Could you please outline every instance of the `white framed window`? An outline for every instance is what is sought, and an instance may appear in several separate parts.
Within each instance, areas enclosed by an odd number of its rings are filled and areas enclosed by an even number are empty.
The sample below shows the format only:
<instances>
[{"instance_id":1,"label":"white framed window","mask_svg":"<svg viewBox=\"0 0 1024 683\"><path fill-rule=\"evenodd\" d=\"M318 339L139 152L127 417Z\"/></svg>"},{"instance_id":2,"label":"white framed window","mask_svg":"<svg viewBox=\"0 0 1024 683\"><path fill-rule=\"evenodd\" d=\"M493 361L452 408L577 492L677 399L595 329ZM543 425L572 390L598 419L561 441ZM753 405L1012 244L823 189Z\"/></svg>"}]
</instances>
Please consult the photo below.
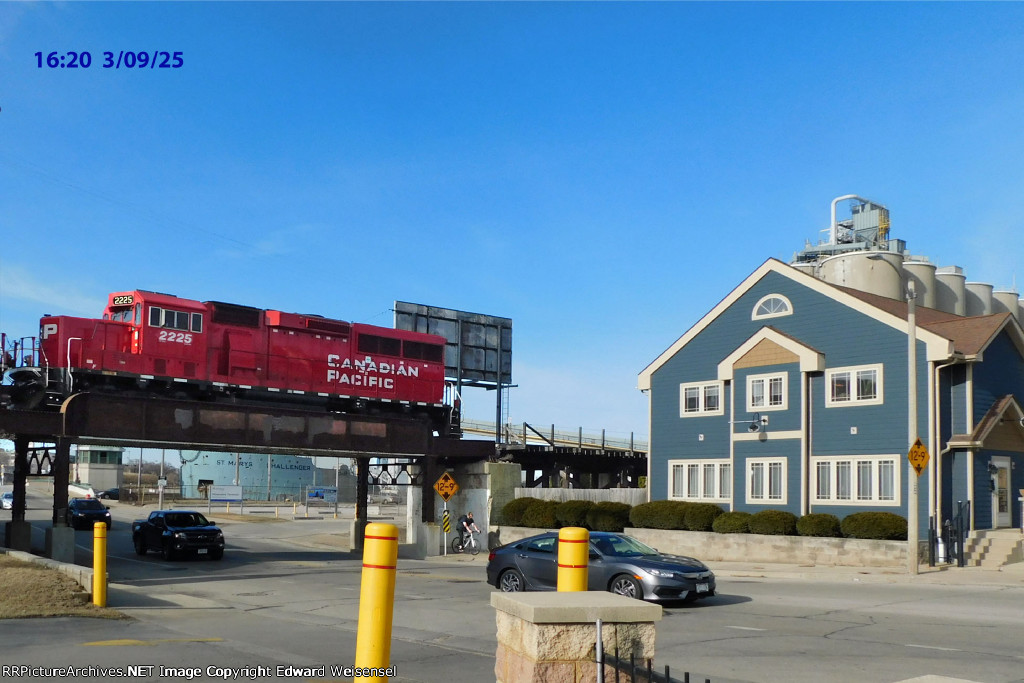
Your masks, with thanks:
<instances>
[{"instance_id":1,"label":"white framed window","mask_svg":"<svg viewBox=\"0 0 1024 683\"><path fill-rule=\"evenodd\" d=\"M788 467L787 458L768 458L766 459L753 459L747 460L747 482L746 503L786 504L788 496L786 481Z\"/></svg>"},{"instance_id":2,"label":"white framed window","mask_svg":"<svg viewBox=\"0 0 1024 683\"><path fill-rule=\"evenodd\" d=\"M813 503L817 504L891 506L899 506L900 476L898 464L900 459L898 455L868 455L864 456L817 456L812 458L815 479Z\"/></svg>"},{"instance_id":3,"label":"white framed window","mask_svg":"<svg viewBox=\"0 0 1024 683\"><path fill-rule=\"evenodd\" d=\"M669 499L713 502L730 502L732 492L731 463L727 460L715 459L717 460L670 460L668 463L671 486L669 493Z\"/></svg>"},{"instance_id":4,"label":"white framed window","mask_svg":"<svg viewBox=\"0 0 1024 683\"><path fill-rule=\"evenodd\" d=\"M855 405L879 405L883 403L883 367L880 363L874 365L852 366L829 369L825 370L826 392L826 407L837 407Z\"/></svg>"},{"instance_id":5,"label":"white framed window","mask_svg":"<svg viewBox=\"0 0 1024 683\"><path fill-rule=\"evenodd\" d=\"M787 384L787 373L775 373L771 374L752 375L747 378L747 391L746 406L748 412L759 412L775 410L784 410L788 407Z\"/></svg>"},{"instance_id":6,"label":"white framed window","mask_svg":"<svg viewBox=\"0 0 1024 683\"><path fill-rule=\"evenodd\" d=\"M762 297L754 306L751 316L753 320L786 316L793 314L793 308L789 299L781 294L774 293Z\"/></svg>"},{"instance_id":7,"label":"white framed window","mask_svg":"<svg viewBox=\"0 0 1024 683\"><path fill-rule=\"evenodd\" d=\"M724 383L720 381L685 383L680 385L680 417L711 416L724 414L723 389Z\"/></svg>"}]
</instances>

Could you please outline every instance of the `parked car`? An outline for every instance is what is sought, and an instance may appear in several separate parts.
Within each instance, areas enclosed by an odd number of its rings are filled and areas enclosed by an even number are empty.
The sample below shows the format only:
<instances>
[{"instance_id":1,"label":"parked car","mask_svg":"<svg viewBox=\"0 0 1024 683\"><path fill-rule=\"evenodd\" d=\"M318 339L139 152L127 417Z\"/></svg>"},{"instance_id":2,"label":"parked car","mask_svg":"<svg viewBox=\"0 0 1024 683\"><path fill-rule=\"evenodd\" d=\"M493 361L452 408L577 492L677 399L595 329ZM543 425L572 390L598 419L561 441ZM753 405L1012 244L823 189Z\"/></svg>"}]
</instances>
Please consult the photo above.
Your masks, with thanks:
<instances>
[{"instance_id":1,"label":"parked car","mask_svg":"<svg viewBox=\"0 0 1024 683\"><path fill-rule=\"evenodd\" d=\"M69 501L65 517L67 525L77 530L82 529L93 529L95 522L105 522L108 529L112 527L112 518L108 508L94 498L76 498Z\"/></svg>"},{"instance_id":2,"label":"parked car","mask_svg":"<svg viewBox=\"0 0 1024 683\"><path fill-rule=\"evenodd\" d=\"M132 523L132 534L135 550L138 555L145 555L148 550L158 550L165 560L172 560L185 553L207 556L214 560L222 559L225 545L224 536L220 529L200 512L189 510L157 510L150 513L147 519L137 520Z\"/></svg>"},{"instance_id":3,"label":"parked car","mask_svg":"<svg viewBox=\"0 0 1024 683\"><path fill-rule=\"evenodd\" d=\"M104 490L97 493L97 498L104 499L119 500L120 496L119 492L119 488L112 488L110 489Z\"/></svg>"},{"instance_id":4,"label":"parked car","mask_svg":"<svg viewBox=\"0 0 1024 683\"><path fill-rule=\"evenodd\" d=\"M3 509L13 509L13 492L5 492L0 495L0 506Z\"/></svg>"},{"instance_id":5,"label":"parked car","mask_svg":"<svg viewBox=\"0 0 1024 683\"><path fill-rule=\"evenodd\" d=\"M714 573L705 565L695 558L663 554L627 535L594 531L590 535L590 549L588 567L588 591L605 591L646 600L682 600L688 602L715 595L716 585ZM557 586L557 567L558 535L552 531L508 544L491 551L487 567L487 582L504 592L516 592L528 590L555 590Z\"/></svg>"}]
</instances>

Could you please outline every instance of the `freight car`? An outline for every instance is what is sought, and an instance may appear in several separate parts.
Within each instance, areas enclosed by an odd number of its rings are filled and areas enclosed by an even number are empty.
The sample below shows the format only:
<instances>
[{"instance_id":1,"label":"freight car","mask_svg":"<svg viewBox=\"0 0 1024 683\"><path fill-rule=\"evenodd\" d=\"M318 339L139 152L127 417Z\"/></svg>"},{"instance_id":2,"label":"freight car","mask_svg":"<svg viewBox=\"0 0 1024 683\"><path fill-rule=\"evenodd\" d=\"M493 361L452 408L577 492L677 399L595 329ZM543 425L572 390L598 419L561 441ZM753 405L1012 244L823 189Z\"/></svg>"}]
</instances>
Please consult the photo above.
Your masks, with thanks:
<instances>
[{"instance_id":1,"label":"freight car","mask_svg":"<svg viewBox=\"0 0 1024 683\"><path fill-rule=\"evenodd\" d=\"M39 337L3 342L4 394L15 409L55 408L69 395L82 391L137 392L195 400L271 401L291 405L304 404L344 413L397 413L429 420L440 435L458 433L458 398L445 380L444 337L342 321L314 315L288 313L219 302L201 302L149 291L137 290L110 294L102 319L47 315L41 319Z\"/></svg>"}]
</instances>

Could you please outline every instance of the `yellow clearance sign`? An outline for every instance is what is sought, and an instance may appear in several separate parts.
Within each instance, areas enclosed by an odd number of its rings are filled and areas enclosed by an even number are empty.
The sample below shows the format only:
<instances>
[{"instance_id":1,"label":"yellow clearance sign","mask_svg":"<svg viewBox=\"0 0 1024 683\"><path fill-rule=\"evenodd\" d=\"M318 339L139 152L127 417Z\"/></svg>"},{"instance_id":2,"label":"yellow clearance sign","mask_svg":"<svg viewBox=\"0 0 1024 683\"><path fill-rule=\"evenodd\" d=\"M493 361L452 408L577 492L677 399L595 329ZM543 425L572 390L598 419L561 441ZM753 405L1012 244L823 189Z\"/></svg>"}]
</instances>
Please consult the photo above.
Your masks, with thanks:
<instances>
[{"instance_id":1,"label":"yellow clearance sign","mask_svg":"<svg viewBox=\"0 0 1024 683\"><path fill-rule=\"evenodd\" d=\"M920 476L925 468L928 464L930 457L927 449L918 437L908 454L908 460L918 475Z\"/></svg>"},{"instance_id":2,"label":"yellow clearance sign","mask_svg":"<svg viewBox=\"0 0 1024 683\"><path fill-rule=\"evenodd\" d=\"M459 490L459 486L451 476L449 473L445 472L436 482L434 485L434 489L442 498L446 502Z\"/></svg>"}]
</instances>

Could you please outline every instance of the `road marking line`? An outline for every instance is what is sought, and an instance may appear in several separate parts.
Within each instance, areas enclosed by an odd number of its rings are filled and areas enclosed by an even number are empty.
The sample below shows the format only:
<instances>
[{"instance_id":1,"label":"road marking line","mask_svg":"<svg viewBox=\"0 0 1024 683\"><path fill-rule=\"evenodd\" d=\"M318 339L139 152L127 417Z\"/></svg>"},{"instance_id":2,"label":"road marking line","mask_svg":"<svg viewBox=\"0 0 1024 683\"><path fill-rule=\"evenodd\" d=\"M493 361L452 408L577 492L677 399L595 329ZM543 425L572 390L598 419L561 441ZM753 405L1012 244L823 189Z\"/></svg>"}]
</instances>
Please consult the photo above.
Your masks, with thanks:
<instances>
[{"instance_id":1,"label":"road marking line","mask_svg":"<svg viewBox=\"0 0 1024 683\"><path fill-rule=\"evenodd\" d=\"M725 626L725 628L729 628L738 630L757 631L765 631L768 629L750 627L736 626Z\"/></svg>"},{"instance_id":2,"label":"road marking line","mask_svg":"<svg viewBox=\"0 0 1024 683\"><path fill-rule=\"evenodd\" d=\"M180 639L159 639L146 641L131 639L118 639L102 641L97 641L82 643L83 646L151 646L164 643L206 642L223 642L223 638L184 638Z\"/></svg>"},{"instance_id":3,"label":"road marking line","mask_svg":"<svg viewBox=\"0 0 1024 683\"><path fill-rule=\"evenodd\" d=\"M905 644L906 647L935 650L953 652L961 652L961 649L942 647L911 644Z\"/></svg>"}]
</instances>

